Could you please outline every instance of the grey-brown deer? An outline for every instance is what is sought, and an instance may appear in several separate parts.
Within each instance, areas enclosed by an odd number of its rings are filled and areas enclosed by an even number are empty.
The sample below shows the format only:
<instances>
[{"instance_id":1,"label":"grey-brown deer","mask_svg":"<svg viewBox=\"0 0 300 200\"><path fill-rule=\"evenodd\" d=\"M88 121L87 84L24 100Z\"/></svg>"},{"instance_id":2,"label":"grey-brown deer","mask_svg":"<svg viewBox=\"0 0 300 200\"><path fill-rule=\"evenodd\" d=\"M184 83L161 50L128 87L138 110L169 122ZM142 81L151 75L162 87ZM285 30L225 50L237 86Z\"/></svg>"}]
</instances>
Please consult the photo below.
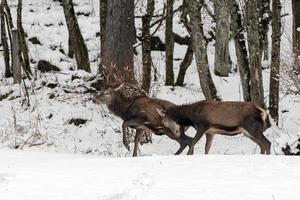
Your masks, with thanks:
<instances>
[{"instance_id":1,"label":"grey-brown deer","mask_svg":"<svg viewBox=\"0 0 300 200\"><path fill-rule=\"evenodd\" d=\"M231 136L243 133L260 147L261 151L261 154L270 154L271 143L263 134L265 127L265 121L267 117L267 112L262 108L250 102L231 102L209 101L206 100L187 105L175 106L170 107L167 109L157 109L158 114L163 117L162 122L165 126L169 128L174 132L178 131L178 126L193 126L197 131L190 148L187 154L193 154L194 146L201 138L203 134L210 135L220 134L221 135L227 135ZM211 137L209 141L207 140L205 147L205 153L208 154L212 144L213 137Z\"/></svg>"},{"instance_id":2,"label":"grey-brown deer","mask_svg":"<svg viewBox=\"0 0 300 200\"><path fill-rule=\"evenodd\" d=\"M184 134L184 127L180 126L179 125L175 132L173 132L168 128L163 126L162 122L162 118L156 111L156 109L167 109L172 106L176 106L171 102L155 98L151 98L145 95L138 96L133 98L127 98L117 91L122 87L122 85L114 89L111 87L104 90L94 97L93 102L97 104L106 104L111 112L122 119L124 121L122 125L123 139L123 143L129 150L129 141L127 137L128 127L136 129L136 133L134 141L134 145L133 156L137 156L138 144L142 136L145 131L149 131L157 135L166 135L170 138L175 140L179 143L180 147L175 154L180 154L186 147L191 145L192 141L192 138Z\"/></svg>"}]
</instances>

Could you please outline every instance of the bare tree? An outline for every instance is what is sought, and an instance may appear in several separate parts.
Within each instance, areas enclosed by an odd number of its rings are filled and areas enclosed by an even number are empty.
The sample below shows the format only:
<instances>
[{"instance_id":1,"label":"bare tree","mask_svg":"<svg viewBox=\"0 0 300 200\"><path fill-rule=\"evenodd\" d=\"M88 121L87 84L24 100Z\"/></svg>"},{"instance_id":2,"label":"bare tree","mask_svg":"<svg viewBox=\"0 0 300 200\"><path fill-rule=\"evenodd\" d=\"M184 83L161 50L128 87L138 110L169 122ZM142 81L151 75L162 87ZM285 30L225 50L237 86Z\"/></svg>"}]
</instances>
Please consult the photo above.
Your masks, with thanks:
<instances>
[{"instance_id":1,"label":"bare tree","mask_svg":"<svg viewBox=\"0 0 300 200\"><path fill-rule=\"evenodd\" d=\"M28 79L31 79L32 73L31 69L30 69L29 52L27 44L25 37L25 32L23 28L22 21L22 0L18 0L17 13L17 27L19 40L20 52L20 59L22 66L23 70L25 73Z\"/></svg>"},{"instance_id":2,"label":"bare tree","mask_svg":"<svg viewBox=\"0 0 300 200\"><path fill-rule=\"evenodd\" d=\"M295 60L294 69L297 75L299 75L300 73L300 66L299 62L300 50L300 1L298 0L292 0L293 18L293 49L295 56Z\"/></svg>"},{"instance_id":3,"label":"bare tree","mask_svg":"<svg viewBox=\"0 0 300 200\"><path fill-rule=\"evenodd\" d=\"M151 40L150 25L151 21L154 11L155 5L155 1L153 0L148 0L147 3L147 9L146 13L147 14L142 17L142 51L143 69L142 88L147 92L149 92L150 87L151 83L151 68L152 64L151 51Z\"/></svg>"},{"instance_id":4,"label":"bare tree","mask_svg":"<svg viewBox=\"0 0 300 200\"><path fill-rule=\"evenodd\" d=\"M215 74L219 76L226 77L228 76L230 66L229 57L229 26L229 10L228 1L226 0L214 0L215 15L216 23L216 36L215 53L215 57L214 70Z\"/></svg>"},{"instance_id":5,"label":"bare tree","mask_svg":"<svg viewBox=\"0 0 300 200\"><path fill-rule=\"evenodd\" d=\"M167 0L167 4L166 21L165 38L166 50L166 76L165 85L174 85L174 81L173 62L173 57L174 45L173 26L173 8L174 0Z\"/></svg>"},{"instance_id":6,"label":"bare tree","mask_svg":"<svg viewBox=\"0 0 300 200\"><path fill-rule=\"evenodd\" d=\"M102 53L103 57L102 59L103 71L104 76L107 82L112 83L116 83L125 81L135 83L134 71L133 54L133 45L135 41L134 13L134 0L108 0L108 8L106 24L105 34L105 39L103 45Z\"/></svg>"},{"instance_id":7,"label":"bare tree","mask_svg":"<svg viewBox=\"0 0 300 200\"><path fill-rule=\"evenodd\" d=\"M281 30L281 5L280 0L273 0L272 3L272 50L271 65L270 80L269 101L269 108L271 117L273 118L276 123L278 123L278 111L279 95L279 91L280 59L280 52Z\"/></svg>"},{"instance_id":8,"label":"bare tree","mask_svg":"<svg viewBox=\"0 0 300 200\"><path fill-rule=\"evenodd\" d=\"M89 60L88 51L81 33L75 13L72 0L64 0L63 2L62 0L63 6L63 8L66 21L69 33L69 56L72 57L74 53L75 56L78 68L79 69L86 70L84 71L90 72L90 65Z\"/></svg>"},{"instance_id":9,"label":"bare tree","mask_svg":"<svg viewBox=\"0 0 300 200\"><path fill-rule=\"evenodd\" d=\"M0 9L1 31L1 39L3 47L5 68L5 77L8 78L12 76L12 74L10 66L10 56L8 40L6 26L7 28L6 23L5 16L4 5L5 1L3 0L0 5Z\"/></svg>"},{"instance_id":10,"label":"bare tree","mask_svg":"<svg viewBox=\"0 0 300 200\"><path fill-rule=\"evenodd\" d=\"M14 29L12 32L12 44L11 48L12 54L12 67L13 73L14 83L21 83L21 51L20 47L19 34L18 30Z\"/></svg>"},{"instance_id":11,"label":"bare tree","mask_svg":"<svg viewBox=\"0 0 300 200\"><path fill-rule=\"evenodd\" d=\"M175 85L178 86L183 86L184 82L185 75L188 68L191 64L193 59L193 46L191 40L189 44L184 57L180 65L180 67L179 71Z\"/></svg>"},{"instance_id":12,"label":"bare tree","mask_svg":"<svg viewBox=\"0 0 300 200\"><path fill-rule=\"evenodd\" d=\"M268 37L269 26L270 20L270 0L260 0L258 1L259 15L259 27L260 41L260 45L261 53L263 56L263 60L268 60L269 56Z\"/></svg>"},{"instance_id":13,"label":"bare tree","mask_svg":"<svg viewBox=\"0 0 300 200\"><path fill-rule=\"evenodd\" d=\"M241 9L240 8L236 0L230 0L231 6L232 29L233 34L236 53L239 72L241 78L241 82L243 93L244 101L251 101L250 90L250 70L249 66L248 53L246 45L246 41L244 25L242 19Z\"/></svg>"},{"instance_id":14,"label":"bare tree","mask_svg":"<svg viewBox=\"0 0 300 200\"><path fill-rule=\"evenodd\" d=\"M193 49L195 54L195 58L197 66L200 83L203 93L206 99L219 99L215 86L212 79L208 64L207 51L206 43L204 37L202 20L201 13L202 6L203 0L199 0L201 1L188 1L188 10L190 18L191 30L193 46Z\"/></svg>"},{"instance_id":15,"label":"bare tree","mask_svg":"<svg viewBox=\"0 0 300 200\"><path fill-rule=\"evenodd\" d=\"M248 0L247 3L247 28L248 40L249 54L250 66L251 88L251 101L257 104L257 105L264 106L264 96L263 89L262 76L261 57L261 53L259 41L259 25L258 20L257 5L257 1L259 0Z\"/></svg>"}]
</instances>

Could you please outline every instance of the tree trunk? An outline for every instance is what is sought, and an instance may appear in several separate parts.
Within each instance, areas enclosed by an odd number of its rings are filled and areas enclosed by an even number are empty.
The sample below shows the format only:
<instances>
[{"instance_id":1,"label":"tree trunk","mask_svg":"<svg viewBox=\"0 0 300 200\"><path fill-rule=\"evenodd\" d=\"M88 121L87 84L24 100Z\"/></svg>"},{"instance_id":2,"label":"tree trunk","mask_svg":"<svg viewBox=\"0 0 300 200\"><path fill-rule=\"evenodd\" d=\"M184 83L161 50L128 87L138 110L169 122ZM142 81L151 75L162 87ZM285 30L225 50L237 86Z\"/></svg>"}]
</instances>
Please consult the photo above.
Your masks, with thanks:
<instances>
[{"instance_id":1,"label":"tree trunk","mask_svg":"<svg viewBox=\"0 0 300 200\"><path fill-rule=\"evenodd\" d=\"M102 52L103 57L102 62L104 69L103 73L107 83L114 84L119 84L125 81L133 83L136 83L134 75L133 50L133 45L135 41L134 13L134 0L108 0L108 12L106 24L105 35L105 40L103 46Z\"/></svg>"},{"instance_id":2,"label":"tree trunk","mask_svg":"<svg viewBox=\"0 0 300 200\"><path fill-rule=\"evenodd\" d=\"M28 79L31 79L32 73L31 69L30 68L30 64L28 52L29 52L26 41L25 37L25 33L22 24L22 0L18 0L17 13L17 28L19 37L20 47L20 51L21 55L20 60L24 71Z\"/></svg>"},{"instance_id":3,"label":"tree trunk","mask_svg":"<svg viewBox=\"0 0 300 200\"><path fill-rule=\"evenodd\" d=\"M245 30L242 22L242 18L241 11L238 4L236 0L230 0L231 4L231 9L232 26L233 30L232 30L234 38L235 49L236 51L237 61L239 72L241 78L241 82L243 93L244 102L245 101L251 101L250 90L250 72L248 56L246 45Z\"/></svg>"},{"instance_id":4,"label":"tree trunk","mask_svg":"<svg viewBox=\"0 0 300 200\"><path fill-rule=\"evenodd\" d=\"M107 1L109 0L100 0L100 57L101 59L99 68L99 72L102 73L103 71L102 65L101 63L103 56L103 50L102 52L104 42L105 40L105 33L106 23L107 15L108 3Z\"/></svg>"},{"instance_id":5,"label":"tree trunk","mask_svg":"<svg viewBox=\"0 0 300 200\"><path fill-rule=\"evenodd\" d=\"M183 60L180 65L179 74L178 72L177 80L175 84L177 86L183 86L184 82L185 75L188 68L191 64L193 59L193 46L191 40L189 44L185 55Z\"/></svg>"},{"instance_id":6,"label":"tree trunk","mask_svg":"<svg viewBox=\"0 0 300 200\"><path fill-rule=\"evenodd\" d=\"M278 123L278 112L279 94L280 64L280 52L281 30L281 5L280 0L273 0L272 3L272 52L271 63L270 82L269 103L269 108L271 117L273 118L277 125Z\"/></svg>"},{"instance_id":7,"label":"tree trunk","mask_svg":"<svg viewBox=\"0 0 300 200\"><path fill-rule=\"evenodd\" d=\"M229 53L229 27L230 29L229 22L229 14L228 1L226 0L214 0L215 15L216 21L216 35L215 54L214 73L218 76L227 77L229 72L230 65L229 58L230 58Z\"/></svg>"},{"instance_id":8,"label":"tree trunk","mask_svg":"<svg viewBox=\"0 0 300 200\"><path fill-rule=\"evenodd\" d=\"M295 59L294 69L297 76L298 75L300 74L300 1L298 0L292 0L293 16L293 48Z\"/></svg>"},{"instance_id":9,"label":"tree trunk","mask_svg":"<svg viewBox=\"0 0 300 200\"><path fill-rule=\"evenodd\" d=\"M84 71L90 72L90 65L89 60L88 51L81 33L75 13L72 0L64 0L63 3L63 7L66 21L68 30L69 32L69 53L67 54L71 55L74 53L76 60L78 68L79 69L86 70Z\"/></svg>"},{"instance_id":10,"label":"tree trunk","mask_svg":"<svg viewBox=\"0 0 300 200\"><path fill-rule=\"evenodd\" d=\"M21 59L20 61L21 55L20 48L19 44L20 44L18 33L18 30L13 30L12 33L12 44L11 48L12 54L12 65L13 73L14 83L21 83Z\"/></svg>"},{"instance_id":11,"label":"tree trunk","mask_svg":"<svg viewBox=\"0 0 300 200\"><path fill-rule=\"evenodd\" d=\"M263 88L262 77L261 58L261 54L259 40L259 27L258 23L257 4L257 0L248 0L247 3L247 28L248 40L249 54L250 66L251 88L251 101L256 104L265 107L264 104L264 97Z\"/></svg>"},{"instance_id":12,"label":"tree trunk","mask_svg":"<svg viewBox=\"0 0 300 200\"><path fill-rule=\"evenodd\" d=\"M1 39L3 47L5 68L5 77L7 78L12 77L12 74L10 66L10 61L8 40L7 36L6 27L6 23L4 9L4 2L2 1L0 6L0 10L1 30Z\"/></svg>"},{"instance_id":13,"label":"tree trunk","mask_svg":"<svg viewBox=\"0 0 300 200\"><path fill-rule=\"evenodd\" d=\"M260 20L259 25L260 39L260 43L261 55L263 55L263 60L268 60L269 58L268 35L270 19L269 14L270 16L270 0L260 0L258 1L259 13L259 18Z\"/></svg>"},{"instance_id":14,"label":"tree trunk","mask_svg":"<svg viewBox=\"0 0 300 200\"><path fill-rule=\"evenodd\" d=\"M150 88L151 82L151 68L152 64L151 51L151 42L150 25L152 17L154 12L155 6L155 1L153 0L148 0L147 3L147 13L146 15L142 17L142 54L143 66L143 70L142 89L143 89L148 93Z\"/></svg>"},{"instance_id":15,"label":"tree trunk","mask_svg":"<svg viewBox=\"0 0 300 200\"><path fill-rule=\"evenodd\" d=\"M173 8L174 0L167 0L166 22L165 37L166 50L165 55L166 53L166 76L165 85L174 85L174 81L173 62L174 42L173 29Z\"/></svg>"},{"instance_id":16,"label":"tree trunk","mask_svg":"<svg viewBox=\"0 0 300 200\"><path fill-rule=\"evenodd\" d=\"M199 0L201 1L188 1L188 7L190 17L191 31L192 36L193 48L195 55L196 64L197 66L200 83L203 93L206 99L212 100L213 99L221 99L217 96L217 92L215 86L213 82L209 68L207 54L207 49L204 37L202 19L201 15L201 11L203 0Z\"/></svg>"}]
</instances>

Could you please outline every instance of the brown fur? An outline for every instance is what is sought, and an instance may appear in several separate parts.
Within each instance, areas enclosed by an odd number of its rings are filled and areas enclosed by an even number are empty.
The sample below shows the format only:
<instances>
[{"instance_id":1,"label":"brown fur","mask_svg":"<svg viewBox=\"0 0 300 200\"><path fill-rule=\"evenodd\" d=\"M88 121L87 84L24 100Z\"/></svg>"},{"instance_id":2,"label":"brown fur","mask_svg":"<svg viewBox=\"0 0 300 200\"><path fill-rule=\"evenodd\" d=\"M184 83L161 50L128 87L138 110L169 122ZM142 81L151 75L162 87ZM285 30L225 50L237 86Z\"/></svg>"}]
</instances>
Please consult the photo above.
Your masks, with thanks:
<instances>
[{"instance_id":1,"label":"brown fur","mask_svg":"<svg viewBox=\"0 0 300 200\"><path fill-rule=\"evenodd\" d=\"M250 102L231 102L209 101L202 101L187 105L174 106L166 110L163 122L168 125L171 119L181 126L192 126L198 131L193 142L194 146L204 133L210 134L233 135L240 134L247 131L246 137L247 136L261 147L261 153L265 152L270 153L270 142L263 136L264 126L264 122L267 116L266 111L260 107L255 105ZM189 153L193 154L193 150L191 147ZM174 128L168 127L174 132Z\"/></svg>"},{"instance_id":2,"label":"brown fur","mask_svg":"<svg viewBox=\"0 0 300 200\"><path fill-rule=\"evenodd\" d=\"M175 153L177 154L181 153L185 147L191 144L192 139L184 134L184 127L180 128L177 133L173 133L170 129L166 128L162 123L162 118L156 111L157 108L162 109L167 109L176 105L171 102L159 99L149 97L144 95L135 97L130 99L123 96L117 91L111 88L104 91L99 95L95 96L93 100L94 103L105 103L112 112L117 116L121 117L124 121L122 126L123 130L123 142L126 147L129 148L129 142L126 138L127 134L127 126L136 129L137 131L135 138L134 152L134 156L138 155L137 154L137 146L140 138L144 131L150 131L157 135L161 135L165 134L172 139L176 140L180 145L180 149Z\"/></svg>"}]
</instances>

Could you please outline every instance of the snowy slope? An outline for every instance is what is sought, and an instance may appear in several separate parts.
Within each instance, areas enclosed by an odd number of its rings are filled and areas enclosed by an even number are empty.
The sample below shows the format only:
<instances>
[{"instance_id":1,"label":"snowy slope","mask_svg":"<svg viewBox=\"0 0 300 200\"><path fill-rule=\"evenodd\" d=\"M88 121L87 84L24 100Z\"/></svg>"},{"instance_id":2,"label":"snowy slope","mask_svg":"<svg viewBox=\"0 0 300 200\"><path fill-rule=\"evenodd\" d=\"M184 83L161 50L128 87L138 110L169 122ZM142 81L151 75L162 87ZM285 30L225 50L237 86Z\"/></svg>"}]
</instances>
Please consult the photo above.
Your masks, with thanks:
<instances>
[{"instance_id":1,"label":"snowy slope","mask_svg":"<svg viewBox=\"0 0 300 200\"><path fill-rule=\"evenodd\" d=\"M41 199L48 200L144 200L196 200L200 199L213 200L295 200L299 198L300 171L300 157L259 156L159 156L136 158L118 158L114 159L91 156L41 153L22 151L0 151L0 200L37 200Z\"/></svg>"}]
</instances>

